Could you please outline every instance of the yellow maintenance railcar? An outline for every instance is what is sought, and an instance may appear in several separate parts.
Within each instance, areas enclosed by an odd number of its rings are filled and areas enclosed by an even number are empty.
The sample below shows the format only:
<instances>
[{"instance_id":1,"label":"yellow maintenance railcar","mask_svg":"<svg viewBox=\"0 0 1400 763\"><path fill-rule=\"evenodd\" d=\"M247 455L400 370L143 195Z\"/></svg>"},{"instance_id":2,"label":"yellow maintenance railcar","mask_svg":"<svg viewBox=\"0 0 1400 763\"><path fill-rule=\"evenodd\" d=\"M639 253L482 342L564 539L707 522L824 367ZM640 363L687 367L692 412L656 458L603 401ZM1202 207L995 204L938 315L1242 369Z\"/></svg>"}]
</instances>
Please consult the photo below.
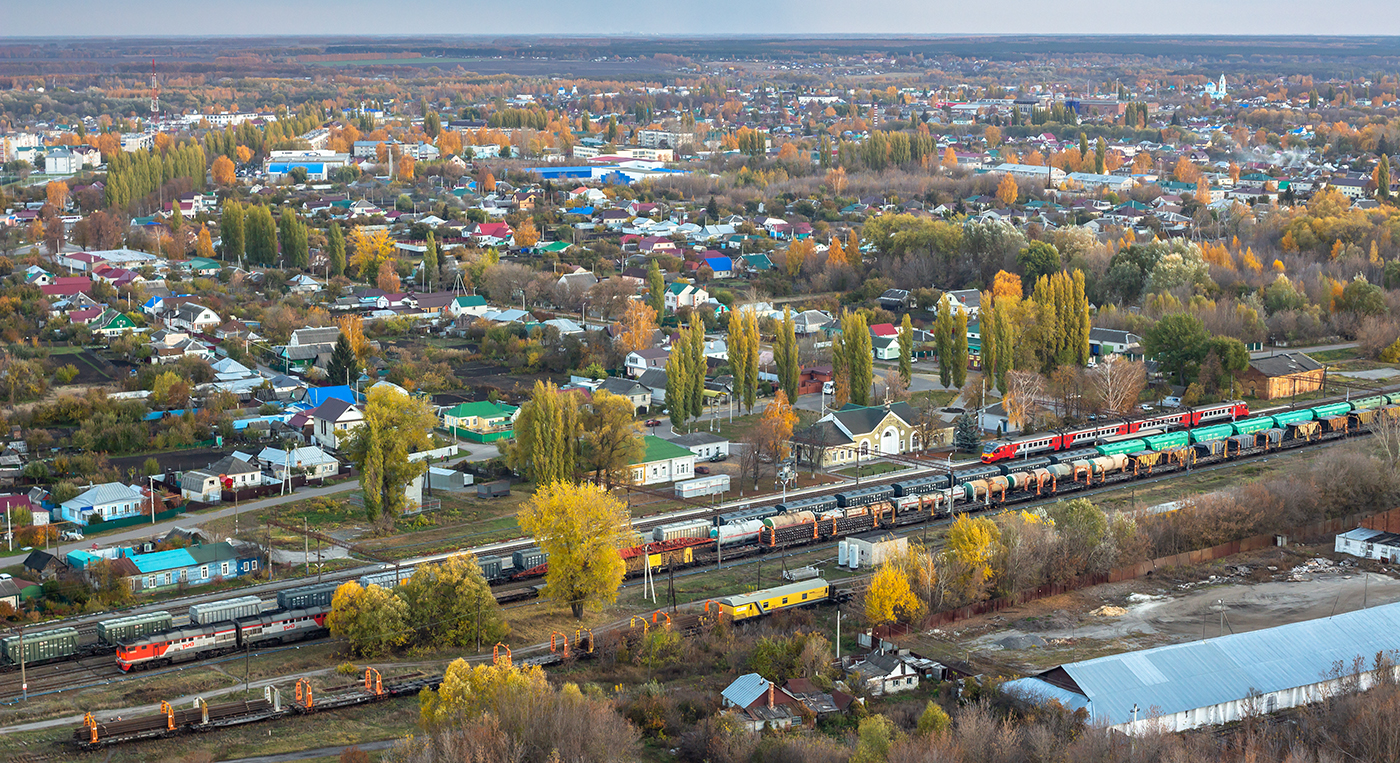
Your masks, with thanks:
<instances>
[{"instance_id":1,"label":"yellow maintenance railcar","mask_svg":"<svg viewBox=\"0 0 1400 763\"><path fill-rule=\"evenodd\" d=\"M830 597L831 587L825 579L817 578L744 594L717 599L720 609L724 616L735 621L743 620L782 610L794 608L825 601Z\"/></svg>"}]
</instances>

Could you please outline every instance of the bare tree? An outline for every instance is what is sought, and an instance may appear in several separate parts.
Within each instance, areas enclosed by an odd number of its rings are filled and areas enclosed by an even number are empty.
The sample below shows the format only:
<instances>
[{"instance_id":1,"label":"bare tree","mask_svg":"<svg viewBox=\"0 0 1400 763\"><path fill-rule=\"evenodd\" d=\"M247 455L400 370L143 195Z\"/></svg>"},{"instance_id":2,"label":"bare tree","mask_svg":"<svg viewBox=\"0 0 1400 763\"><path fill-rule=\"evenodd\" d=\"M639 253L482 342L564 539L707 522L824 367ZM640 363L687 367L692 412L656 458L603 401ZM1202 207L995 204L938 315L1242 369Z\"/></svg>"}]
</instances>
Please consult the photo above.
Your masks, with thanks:
<instances>
[{"instance_id":1,"label":"bare tree","mask_svg":"<svg viewBox=\"0 0 1400 763\"><path fill-rule=\"evenodd\" d=\"M1376 411L1371 423L1371 429L1373 437L1381 451L1382 459L1389 471L1393 473L1400 464L1400 416L1389 415L1389 408Z\"/></svg>"},{"instance_id":2,"label":"bare tree","mask_svg":"<svg viewBox=\"0 0 1400 763\"><path fill-rule=\"evenodd\" d=\"M1115 355L1107 355L1090 374L1091 382L1106 411L1120 415L1128 413L1136 403L1146 384L1145 368L1141 362L1125 360Z\"/></svg>"},{"instance_id":3,"label":"bare tree","mask_svg":"<svg viewBox=\"0 0 1400 763\"><path fill-rule=\"evenodd\" d=\"M1040 410L1040 402L1045 393L1045 379L1037 372L1013 370L1007 373L1008 390L1004 398L1004 404L1010 426L1022 430L1034 421L1036 413Z\"/></svg>"}]
</instances>

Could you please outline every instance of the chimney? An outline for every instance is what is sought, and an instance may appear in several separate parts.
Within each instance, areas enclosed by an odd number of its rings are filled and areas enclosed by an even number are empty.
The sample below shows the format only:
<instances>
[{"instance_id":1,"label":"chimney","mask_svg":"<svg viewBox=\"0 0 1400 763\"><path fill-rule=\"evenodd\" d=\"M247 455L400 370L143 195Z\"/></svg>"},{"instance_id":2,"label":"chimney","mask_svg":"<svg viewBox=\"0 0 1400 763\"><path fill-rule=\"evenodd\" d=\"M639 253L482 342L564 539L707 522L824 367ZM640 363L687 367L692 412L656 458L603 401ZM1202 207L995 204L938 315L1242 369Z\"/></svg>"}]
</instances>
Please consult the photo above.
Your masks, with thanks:
<instances>
[{"instance_id":1,"label":"chimney","mask_svg":"<svg viewBox=\"0 0 1400 763\"><path fill-rule=\"evenodd\" d=\"M774 684L770 682L768 686L767 697L767 705L770 710L774 708Z\"/></svg>"}]
</instances>

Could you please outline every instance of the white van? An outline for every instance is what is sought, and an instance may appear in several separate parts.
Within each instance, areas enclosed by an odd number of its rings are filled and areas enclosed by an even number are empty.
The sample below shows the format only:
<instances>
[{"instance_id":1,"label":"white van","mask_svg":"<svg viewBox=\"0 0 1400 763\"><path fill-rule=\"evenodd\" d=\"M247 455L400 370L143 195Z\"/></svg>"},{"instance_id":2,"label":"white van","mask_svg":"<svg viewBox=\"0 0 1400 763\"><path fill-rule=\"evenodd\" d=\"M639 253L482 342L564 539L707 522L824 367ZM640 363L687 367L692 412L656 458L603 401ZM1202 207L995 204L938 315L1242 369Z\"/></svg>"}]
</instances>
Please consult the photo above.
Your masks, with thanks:
<instances>
[{"instance_id":1,"label":"white van","mask_svg":"<svg viewBox=\"0 0 1400 763\"><path fill-rule=\"evenodd\" d=\"M834 395L835 389L834 382L830 381L823 382L822 392L826 395Z\"/></svg>"},{"instance_id":2,"label":"white van","mask_svg":"<svg viewBox=\"0 0 1400 763\"><path fill-rule=\"evenodd\" d=\"M1168 396L1163 399L1161 405L1167 407L1175 408L1181 406L1181 398L1177 396Z\"/></svg>"}]
</instances>

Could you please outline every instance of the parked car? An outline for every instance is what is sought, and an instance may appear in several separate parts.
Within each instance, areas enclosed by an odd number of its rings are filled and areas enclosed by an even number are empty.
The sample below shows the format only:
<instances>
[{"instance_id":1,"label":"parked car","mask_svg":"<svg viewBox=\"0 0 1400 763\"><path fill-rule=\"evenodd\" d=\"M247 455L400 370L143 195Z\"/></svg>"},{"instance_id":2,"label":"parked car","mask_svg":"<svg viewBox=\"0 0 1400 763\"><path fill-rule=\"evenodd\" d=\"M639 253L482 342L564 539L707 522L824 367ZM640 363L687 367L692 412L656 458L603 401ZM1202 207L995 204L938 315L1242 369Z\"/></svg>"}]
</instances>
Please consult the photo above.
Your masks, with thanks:
<instances>
[{"instance_id":1,"label":"parked car","mask_svg":"<svg viewBox=\"0 0 1400 763\"><path fill-rule=\"evenodd\" d=\"M661 426L662 422L658 419L650 419L645 422L645 426L650 427L656 427Z\"/></svg>"},{"instance_id":2,"label":"parked car","mask_svg":"<svg viewBox=\"0 0 1400 763\"><path fill-rule=\"evenodd\" d=\"M694 469L694 473L698 475L708 475L711 471L709 467L705 466L695 466Z\"/></svg>"},{"instance_id":3,"label":"parked car","mask_svg":"<svg viewBox=\"0 0 1400 763\"><path fill-rule=\"evenodd\" d=\"M81 531L75 530L66 530L61 535L61 540L66 541L84 541L84 536Z\"/></svg>"},{"instance_id":4,"label":"parked car","mask_svg":"<svg viewBox=\"0 0 1400 763\"><path fill-rule=\"evenodd\" d=\"M720 452L711 456L708 460L711 462L724 462L727 458L727 454Z\"/></svg>"}]
</instances>

